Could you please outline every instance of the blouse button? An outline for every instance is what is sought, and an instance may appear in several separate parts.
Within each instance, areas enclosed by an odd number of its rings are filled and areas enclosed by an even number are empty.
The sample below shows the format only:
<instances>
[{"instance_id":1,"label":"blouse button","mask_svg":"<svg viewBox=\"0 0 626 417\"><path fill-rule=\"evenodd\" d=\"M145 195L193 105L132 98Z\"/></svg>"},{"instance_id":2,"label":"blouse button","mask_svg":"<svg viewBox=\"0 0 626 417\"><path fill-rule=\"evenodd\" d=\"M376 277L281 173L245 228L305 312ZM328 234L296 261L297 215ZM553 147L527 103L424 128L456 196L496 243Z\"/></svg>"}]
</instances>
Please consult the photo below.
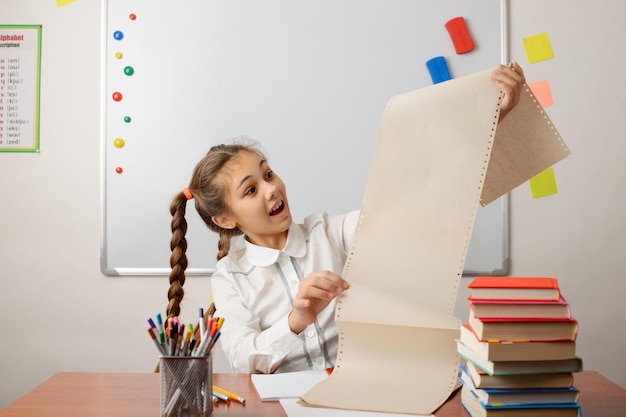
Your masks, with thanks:
<instances>
[{"instance_id":1,"label":"blouse button","mask_svg":"<svg viewBox=\"0 0 626 417\"><path fill-rule=\"evenodd\" d=\"M315 332L313 330L309 330L307 333L307 336L311 338L315 335Z\"/></svg>"}]
</instances>

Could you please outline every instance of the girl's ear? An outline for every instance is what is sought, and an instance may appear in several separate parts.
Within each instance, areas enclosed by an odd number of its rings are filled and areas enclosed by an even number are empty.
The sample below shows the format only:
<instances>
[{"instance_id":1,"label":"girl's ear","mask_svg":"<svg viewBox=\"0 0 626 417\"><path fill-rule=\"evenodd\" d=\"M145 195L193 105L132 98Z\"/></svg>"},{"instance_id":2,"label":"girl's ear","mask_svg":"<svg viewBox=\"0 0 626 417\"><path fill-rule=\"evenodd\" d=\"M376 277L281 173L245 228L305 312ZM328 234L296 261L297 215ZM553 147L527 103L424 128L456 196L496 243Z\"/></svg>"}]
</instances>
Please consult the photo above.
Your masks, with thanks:
<instances>
[{"instance_id":1,"label":"girl's ear","mask_svg":"<svg viewBox=\"0 0 626 417\"><path fill-rule=\"evenodd\" d=\"M211 218L214 223L218 226L224 229L233 229L237 226L236 223L230 216L226 215L220 215L218 216L212 216Z\"/></svg>"}]
</instances>

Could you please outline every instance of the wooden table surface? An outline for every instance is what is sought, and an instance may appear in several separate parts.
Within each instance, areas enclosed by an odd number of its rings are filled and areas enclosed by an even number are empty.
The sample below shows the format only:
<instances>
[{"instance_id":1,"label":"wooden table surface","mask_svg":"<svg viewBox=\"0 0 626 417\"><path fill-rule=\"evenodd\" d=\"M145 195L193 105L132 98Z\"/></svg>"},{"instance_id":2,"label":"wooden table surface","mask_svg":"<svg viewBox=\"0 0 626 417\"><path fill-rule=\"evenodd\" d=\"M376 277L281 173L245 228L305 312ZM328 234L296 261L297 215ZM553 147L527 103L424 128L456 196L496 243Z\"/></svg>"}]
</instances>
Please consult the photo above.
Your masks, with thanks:
<instances>
[{"instance_id":1,"label":"wooden table surface","mask_svg":"<svg viewBox=\"0 0 626 417\"><path fill-rule=\"evenodd\" d=\"M159 417L160 398L159 374L150 373L59 372L37 387L0 411L0 417L62 417ZM605 378L595 371L585 371L575 374L574 385L581 391L580 402L585 417L609 417L626 416L626 390ZM246 399L246 404L242 405L236 402L216 404L214 411L214 417L228 416L287 417L279 402L274 401L261 402L248 374L215 374L213 381L215 385L232 392ZM468 417L460 403L460 394L458 391L434 414L438 417Z\"/></svg>"}]
</instances>

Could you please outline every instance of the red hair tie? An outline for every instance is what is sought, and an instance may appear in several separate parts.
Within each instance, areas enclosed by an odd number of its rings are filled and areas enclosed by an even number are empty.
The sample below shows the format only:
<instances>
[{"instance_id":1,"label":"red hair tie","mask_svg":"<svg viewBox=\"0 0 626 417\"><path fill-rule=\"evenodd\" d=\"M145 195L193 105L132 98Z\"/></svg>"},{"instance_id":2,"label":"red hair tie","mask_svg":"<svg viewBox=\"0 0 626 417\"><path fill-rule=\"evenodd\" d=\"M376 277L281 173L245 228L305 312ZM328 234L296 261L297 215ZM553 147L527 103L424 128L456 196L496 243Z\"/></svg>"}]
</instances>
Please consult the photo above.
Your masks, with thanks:
<instances>
[{"instance_id":1,"label":"red hair tie","mask_svg":"<svg viewBox=\"0 0 626 417\"><path fill-rule=\"evenodd\" d=\"M186 197L188 201L189 200L193 199L193 197L188 187L186 187L183 189L183 193Z\"/></svg>"}]
</instances>

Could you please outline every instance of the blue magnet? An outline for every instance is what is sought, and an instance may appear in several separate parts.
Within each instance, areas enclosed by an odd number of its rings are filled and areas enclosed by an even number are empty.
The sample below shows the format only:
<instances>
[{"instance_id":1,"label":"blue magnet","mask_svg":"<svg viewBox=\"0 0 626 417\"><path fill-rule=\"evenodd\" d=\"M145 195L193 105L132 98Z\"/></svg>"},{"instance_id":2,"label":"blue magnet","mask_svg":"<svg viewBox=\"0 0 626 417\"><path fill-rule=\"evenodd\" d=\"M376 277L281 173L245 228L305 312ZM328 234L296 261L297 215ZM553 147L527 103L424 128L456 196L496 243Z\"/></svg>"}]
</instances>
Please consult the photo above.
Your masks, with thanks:
<instances>
[{"instance_id":1,"label":"blue magnet","mask_svg":"<svg viewBox=\"0 0 626 417\"><path fill-rule=\"evenodd\" d=\"M436 84L445 81L450 80L451 78L445 59L442 55L438 57L435 57L426 62L426 65L431 76L433 84Z\"/></svg>"},{"instance_id":2,"label":"blue magnet","mask_svg":"<svg viewBox=\"0 0 626 417\"><path fill-rule=\"evenodd\" d=\"M117 40L122 40L124 35L123 34L121 31L115 31L113 34L114 39Z\"/></svg>"}]
</instances>

